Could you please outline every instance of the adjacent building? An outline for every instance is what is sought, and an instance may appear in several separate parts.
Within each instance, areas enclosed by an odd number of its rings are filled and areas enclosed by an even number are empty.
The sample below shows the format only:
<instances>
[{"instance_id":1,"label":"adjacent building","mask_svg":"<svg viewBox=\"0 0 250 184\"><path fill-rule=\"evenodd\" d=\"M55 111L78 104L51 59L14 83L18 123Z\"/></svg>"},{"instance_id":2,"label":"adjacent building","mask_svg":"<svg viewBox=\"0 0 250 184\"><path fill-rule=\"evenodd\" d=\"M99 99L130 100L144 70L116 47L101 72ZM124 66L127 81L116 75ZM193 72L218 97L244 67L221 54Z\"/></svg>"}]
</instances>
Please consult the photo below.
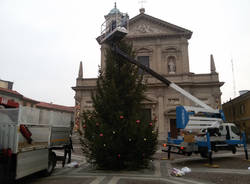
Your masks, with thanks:
<instances>
[{"instance_id":1,"label":"adjacent building","mask_svg":"<svg viewBox=\"0 0 250 184\"><path fill-rule=\"evenodd\" d=\"M145 9L143 7L137 16L130 19L127 28L130 32L126 35L126 39L132 42L136 55L137 60L178 85L207 104L214 108L220 107L221 101L221 92L220 88L224 83L219 81L219 75L216 71L214 60L212 54L210 61L210 73L196 74L190 72L188 48L189 41L192 36L192 32L191 31L152 16L145 13ZM146 95L147 99L143 102L146 110L150 113L151 118L157 117L158 121L159 135L159 140L166 140L168 131L171 131L173 136L176 134L176 126L175 107L178 105L194 106L195 104L183 96L148 74L144 74L144 78L147 79L148 91L147 89ZM79 112L92 108L91 92L96 90L96 78L84 78L83 75L82 63L80 63L78 77L76 80L76 86L72 88L76 91L75 98L76 104L79 108ZM118 15L122 16L123 14L115 6L105 17L106 20ZM101 44L101 69L103 70L105 66L105 49L107 48L107 44Z\"/></svg>"},{"instance_id":2,"label":"adjacent building","mask_svg":"<svg viewBox=\"0 0 250 184\"><path fill-rule=\"evenodd\" d=\"M10 89L11 90L13 86L13 82L9 81L1 80L0 78L0 88Z\"/></svg>"},{"instance_id":3,"label":"adjacent building","mask_svg":"<svg viewBox=\"0 0 250 184\"><path fill-rule=\"evenodd\" d=\"M61 116L56 118L64 118L71 117L72 122L73 124L74 118L74 114L75 108L73 107L59 105L51 103L41 102L26 97L20 93L14 90L12 90L13 84L13 82L5 81L4 80L5 84L1 81L3 85L1 85L0 90L0 108L16 108L20 106L36 107L36 108L40 109L40 112L44 114L45 112L47 116L41 116L43 117L47 117L49 118L52 113L50 113L51 111L56 112L58 113ZM48 123L47 119L45 119L41 122ZM7 84L12 84L10 88L10 85Z\"/></svg>"},{"instance_id":4,"label":"adjacent building","mask_svg":"<svg viewBox=\"0 0 250 184\"><path fill-rule=\"evenodd\" d=\"M249 139L250 141L250 91L243 90L245 92L241 91L239 96L223 104L222 107L225 114L226 120L229 122L235 123L240 129L246 133L248 141Z\"/></svg>"},{"instance_id":5,"label":"adjacent building","mask_svg":"<svg viewBox=\"0 0 250 184\"><path fill-rule=\"evenodd\" d=\"M9 107L11 108L15 107L19 107L20 105L24 106L35 107L37 103L39 103L38 101L28 98L24 96L18 92L14 90L6 88L1 88L0 86L0 105L7 108Z\"/></svg>"}]
</instances>

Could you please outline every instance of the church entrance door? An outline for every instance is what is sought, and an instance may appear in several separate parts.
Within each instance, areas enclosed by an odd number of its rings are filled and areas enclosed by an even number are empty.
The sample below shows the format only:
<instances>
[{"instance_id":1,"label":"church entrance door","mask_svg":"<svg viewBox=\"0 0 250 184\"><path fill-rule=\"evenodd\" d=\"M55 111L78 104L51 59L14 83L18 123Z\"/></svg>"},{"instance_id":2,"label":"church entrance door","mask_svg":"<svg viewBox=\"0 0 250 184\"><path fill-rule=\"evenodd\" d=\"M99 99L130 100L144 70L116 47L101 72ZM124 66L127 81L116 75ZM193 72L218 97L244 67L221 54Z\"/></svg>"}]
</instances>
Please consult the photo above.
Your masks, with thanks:
<instances>
[{"instance_id":1,"label":"church entrance door","mask_svg":"<svg viewBox=\"0 0 250 184\"><path fill-rule=\"evenodd\" d=\"M178 131L176 127L176 119L170 119L170 126L171 138L177 138L177 135Z\"/></svg>"}]
</instances>

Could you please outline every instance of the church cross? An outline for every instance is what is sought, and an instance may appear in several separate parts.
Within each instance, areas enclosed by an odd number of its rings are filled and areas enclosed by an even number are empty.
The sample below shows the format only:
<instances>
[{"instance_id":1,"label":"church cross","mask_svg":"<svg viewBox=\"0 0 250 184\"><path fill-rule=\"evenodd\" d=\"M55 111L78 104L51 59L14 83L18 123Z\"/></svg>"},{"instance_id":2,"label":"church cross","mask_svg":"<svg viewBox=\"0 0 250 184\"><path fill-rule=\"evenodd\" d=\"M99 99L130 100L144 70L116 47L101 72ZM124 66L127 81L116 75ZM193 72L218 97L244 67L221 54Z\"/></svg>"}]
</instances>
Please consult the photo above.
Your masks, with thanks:
<instances>
[{"instance_id":1,"label":"church cross","mask_svg":"<svg viewBox=\"0 0 250 184\"><path fill-rule=\"evenodd\" d=\"M140 0L137 2L141 4L141 8L143 8L143 4L146 3L146 0Z\"/></svg>"}]
</instances>

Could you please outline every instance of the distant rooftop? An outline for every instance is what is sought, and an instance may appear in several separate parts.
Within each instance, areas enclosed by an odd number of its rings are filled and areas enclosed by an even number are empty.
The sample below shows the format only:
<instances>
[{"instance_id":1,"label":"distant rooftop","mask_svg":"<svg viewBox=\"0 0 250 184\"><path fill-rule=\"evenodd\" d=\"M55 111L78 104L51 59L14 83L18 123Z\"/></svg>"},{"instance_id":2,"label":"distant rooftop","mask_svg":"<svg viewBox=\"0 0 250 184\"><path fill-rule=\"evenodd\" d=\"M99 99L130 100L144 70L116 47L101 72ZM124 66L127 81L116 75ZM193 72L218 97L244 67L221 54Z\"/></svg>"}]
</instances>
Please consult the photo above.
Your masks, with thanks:
<instances>
[{"instance_id":1,"label":"distant rooftop","mask_svg":"<svg viewBox=\"0 0 250 184\"><path fill-rule=\"evenodd\" d=\"M0 87L0 91L8 93L19 96L23 96L18 92L13 90Z\"/></svg>"},{"instance_id":2,"label":"distant rooftop","mask_svg":"<svg viewBox=\"0 0 250 184\"><path fill-rule=\"evenodd\" d=\"M0 94L3 93L8 95L17 97L19 99L27 102L28 101L34 103L36 107L41 108L56 110L60 111L71 112L71 113L74 112L74 107L72 107L60 105L50 103L42 102L37 101L30 98L28 98L24 96L18 92L13 90L2 88L0 86Z\"/></svg>"},{"instance_id":3,"label":"distant rooftop","mask_svg":"<svg viewBox=\"0 0 250 184\"><path fill-rule=\"evenodd\" d=\"M40 108L51 109L57 110L61 111L74 112L74 107L65 106L49 103L43 102L39 102L41 103L36 104L36 107Z\"/></svg>"},{"instance_id":4,"label":"distant rooftop","mask_svg":"<svg viewBox=\"0 0 250 184\"><path fill-rule=\"evenodd\" d=\"M231 99L223 104L223 105L230 104L232 104L234 102L240 101L247 98L250 98L250 90L242 90L240 95L232 99L230 98Z\"/></svg>"},{"instance_id":5,"label":"distant rooftop","mask_svg":"<svg viewBox=\"0 0 250 184\"><path fill-rule=\"evenodd\" d=\"M9 81L3 80L0 79L0 87L3 88L10 89L10 91L13 87L13 82Z\"/></svg>"}]
</instances>

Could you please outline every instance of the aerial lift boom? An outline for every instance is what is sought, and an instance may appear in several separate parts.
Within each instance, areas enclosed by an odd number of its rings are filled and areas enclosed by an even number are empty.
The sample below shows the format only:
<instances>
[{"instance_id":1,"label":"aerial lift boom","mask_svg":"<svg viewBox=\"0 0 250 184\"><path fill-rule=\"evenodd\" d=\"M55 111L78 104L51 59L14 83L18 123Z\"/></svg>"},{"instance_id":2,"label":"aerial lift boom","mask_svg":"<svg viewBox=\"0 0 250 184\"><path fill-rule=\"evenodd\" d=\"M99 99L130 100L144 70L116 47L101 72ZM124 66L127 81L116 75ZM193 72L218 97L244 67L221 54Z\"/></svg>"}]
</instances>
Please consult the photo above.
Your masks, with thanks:
<instances>
[{"instance_id":1,"label":"aerial lift boom","mask_svg":"<svg viewBox=\"0 0 250 184\"><path fill-rule=\"evenodd\" d=\"M137 61L133 58L129 56L117 47L113 47L112 49L121 56L125 59L131 63L132 63L136 65L143 70L150 74L154 77L156 78L168 86L175 90L189 99L193 102L197 104L207 110L212 113L219 113L219 111L212 108L203 102L186 91L174 83L168 80L153 70Z\"/></svg>"},{"instance_id":2,"label":"aerial lift boom","mask_svg":"<svg viewBox=\"0 0 250 184\"><path fill-rule=\"evenodd\" d=\"M228 125L225 122L224 124L225 118L222 110L214 109L206 104L183 89L174 83L168 80L167 79L148 67L142 64L118 48L116 43L125 37L128 32L127 25L121 24L119 20L115 20L118 26L113 28L111 33L109 32L102 32L101 35L97 39L100 45L105 43L111 47L111 49L129 62L136 65L141 69L145 71L165 84L178 92L183 95L196 104L201 107L177 106L176 110L177 128L182 129L191 130L197 130L204 131L205 129L205 134L203 134L202 141L198 140L192 142L192 146L187 146L187 150L183 151L182 149L182 153L190 155L194 152L199 153L204 156L204 153L209 158L209 162L212 163L212 150L216 151L220 146L224 148L229 149L234 153L236 152L236 144L243 144L245 152L246 158L248 161L248 156L247 151L245 135L243 132L242 136L242 140L239 135L233 134L239 137L237 140L230 140L230 138L226 140L222 140L221 143L227 145L224 147L216 143L221 141L214 140L214 142L210 140L210 132L214 130L216 131L220 128L224 126L227 130L228 135L228 129L232 127L236 128L234 124ZM172 140L170 136L168 138L168 143L172 143L180 145L186 141L182 140ZM170 157L171 144L168 151L168 157ZM203 114L202 117L197 116L197 114ZM104 25L110 26L106 24Z\"/></svg>"}]
</instances>

